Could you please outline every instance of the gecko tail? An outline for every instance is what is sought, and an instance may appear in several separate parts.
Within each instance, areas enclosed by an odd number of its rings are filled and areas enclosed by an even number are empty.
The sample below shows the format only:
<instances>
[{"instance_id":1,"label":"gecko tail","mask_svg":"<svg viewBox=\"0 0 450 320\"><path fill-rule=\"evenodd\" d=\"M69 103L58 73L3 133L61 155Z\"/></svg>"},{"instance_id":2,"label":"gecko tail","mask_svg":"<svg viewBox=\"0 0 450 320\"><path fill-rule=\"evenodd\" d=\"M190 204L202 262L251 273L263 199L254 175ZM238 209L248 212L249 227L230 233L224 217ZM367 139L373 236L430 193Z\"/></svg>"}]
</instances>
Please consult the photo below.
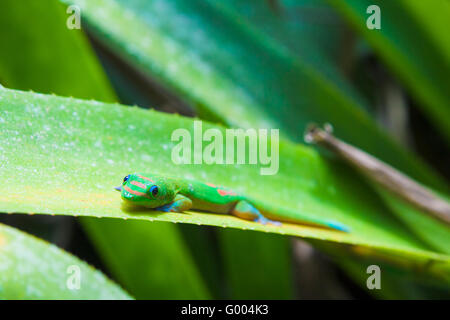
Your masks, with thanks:
<instances>
[{"instance_id":1,"label":"gecko tail","mask_svg":"<svg viewBox=\"0 0 450 320\"><path fill-rule=\"evenodd\" d=\"M350 228L338 222L332 221L326 224L328 227L339 231L346 232L350 232Z\"/></svg>"}]
</instances>

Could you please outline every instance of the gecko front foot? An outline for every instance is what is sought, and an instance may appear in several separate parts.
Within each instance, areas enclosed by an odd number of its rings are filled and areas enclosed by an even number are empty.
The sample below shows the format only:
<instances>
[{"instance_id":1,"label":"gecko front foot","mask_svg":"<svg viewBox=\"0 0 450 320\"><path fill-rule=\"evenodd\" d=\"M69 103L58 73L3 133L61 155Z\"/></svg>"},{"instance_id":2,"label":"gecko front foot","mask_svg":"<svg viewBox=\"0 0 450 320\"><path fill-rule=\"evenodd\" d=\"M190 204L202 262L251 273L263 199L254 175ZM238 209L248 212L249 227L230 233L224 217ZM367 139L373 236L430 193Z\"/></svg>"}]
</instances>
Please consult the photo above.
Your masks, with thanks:
<instances>
[{"instance_id":1,"label":"gecko front foot","mask_svg":"<svg viewBox=\"0 0 450 320\"><path fill-rule=\"evenodd\" d=\"M178 194L174 199L173 201L160 207L156 208L158 211L169 212L182 212L188 210L192 208L192 201L188 198L182 195Z\"/></svg>"}]
</instances>

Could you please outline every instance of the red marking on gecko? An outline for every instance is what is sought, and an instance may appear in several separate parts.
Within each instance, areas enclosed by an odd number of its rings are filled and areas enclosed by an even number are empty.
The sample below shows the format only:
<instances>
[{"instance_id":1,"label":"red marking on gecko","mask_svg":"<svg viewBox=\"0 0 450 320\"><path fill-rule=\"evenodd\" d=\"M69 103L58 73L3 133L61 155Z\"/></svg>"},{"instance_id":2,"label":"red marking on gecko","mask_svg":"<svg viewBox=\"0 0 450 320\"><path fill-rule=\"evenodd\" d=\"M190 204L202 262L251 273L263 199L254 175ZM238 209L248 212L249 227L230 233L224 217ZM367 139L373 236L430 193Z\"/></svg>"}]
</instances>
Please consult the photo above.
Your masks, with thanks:
<instances>
[{"instance_id":1,"label":"red marking on gecko","mask_svg":"<svg viewBox=\"0 0 450 320\"><path fill-rule=\"evenodd\" d=\"M143 189L146 189L146 185L137 181L131 181L130 183L134 185Z\"/></svg>"},{"instance_id":2,"label":"red marking on gecko","mask_svg":"<svg viewBox=\"0 0 450 320\"><path fill-rule=\"evenodd\" d=\"M211 187L216 188L217 188L217 186L211 183L207 183L205 184Z\"/></svg>"},{"instance_id":3,"label":"red marking on gecko","mask_svg":"<svg viewBox=\"0 0 450 320\"><path fill-rule=\"evenodd\" d=\"M217 192L222 196L229 195L233 196L237 194L235 193L234 192L221 189L218 189Z\"/></svg>"},{"instance_id":4,"label":"red marking on gecko","mask_svg":"<svg viewBox=\"0 0 450 320\"><path fill-rule=\"evenodd\" d=\"M138 176L139 178L150 181L150 182L154 183L155 182L151 179L150 178L139 175Z\"/></svg>"},{"instance_id":5,"label":"red marking on gecko","mask_svg":"<svg viewBox=\"0 0 450 320\"><path fill-rule=\"evenodd\" d=\"M124 186L124 189L128 192L134 195L141 196L148 198L151 198L145 193L133 190L127 186Z\"/></svg>"}]
</instances>

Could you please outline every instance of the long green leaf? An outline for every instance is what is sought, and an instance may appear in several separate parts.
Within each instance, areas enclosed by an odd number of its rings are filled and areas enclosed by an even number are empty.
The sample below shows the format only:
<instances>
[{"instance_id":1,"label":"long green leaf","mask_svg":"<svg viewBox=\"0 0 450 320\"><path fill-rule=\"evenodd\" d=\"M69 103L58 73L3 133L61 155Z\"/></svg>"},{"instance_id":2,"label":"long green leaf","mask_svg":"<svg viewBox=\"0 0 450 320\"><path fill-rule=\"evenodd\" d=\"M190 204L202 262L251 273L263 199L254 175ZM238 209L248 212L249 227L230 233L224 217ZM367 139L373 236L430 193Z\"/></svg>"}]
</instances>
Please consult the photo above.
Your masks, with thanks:
<instances>
[{"instance_id":1,"label":"long green leaf","mask_svg":"<svg viewBox=\"0 0 450 320\"><path fill-rule=\"evenodd\" d=\"M45 213L193 223L262 231L367 246L374 248L389 250L394 254L402 253L415 261L438 260L428 271L440 273L450 266L449 257L431 252L394 220L385 214L386 209L366 185L352 178L353 174L344 167L325 161L311 149L284 142L280 144L280 168L278 174L271 176L259 176L259 166L249 165L232 166L210 165L192 165L174 166L171 160L171 150L174 145L170 138L174 129L185 128L193 134L193 120L186 118L117 105L0 89L0 122L9 124L0 128L0 173L5 182L0 186L0 212ZM319 216L341 222L352 230L346 233L297 225L266 226L225 215L191 212L186 214L139 211L129 212L122 210L120 197L112 187L121 182L122 177L131 172L148 171L151 167L153 172L192 178L228 186L253 198L270 203L280 209L286 208L314 216ZM204 122L204 130L215 126Z\"/></svg>"},{"instance_id":2,"label":"long green leaf","mask_svg":"<svg viewBox=\"0 0 450 320\"><path fill-rule=\"evenodd\" d=\"M66 6L54 0L24 1L5 0L0 3L0 41L5 44L0 51L0 81L11 87L85 98L94 98L105 101L117 101L96 59L82 30L69 30L66 26L66 21L69 16L66 12ZM146 223L141 226L131 223L110 223L93 219L87 220L79 219L113 274L119 278L124 286L137 298L206 298L210 295L202 289L204 285L201 278L193 267L188 250L181 254L186 248L179 240L180 235L176 227L171 224L161 227ZM142 247L139 253L141 263L134 265L136 256L128 255L130 248L139 242ZM165 244L164 249L158 250L148 240L153 237L160 239L161 243ZM163 265L172 266L175 259L186 268L162 268ZM178 279L178 282L166 281L163 289L161 279ZM120 240L121 245L116 245L117 234L124 235ZM145 245L153 250L145 249Z\"/></svg>"},{"instance_id":3,"label":"long green leaf","mask_svg":"<svg viewBox=\"0 0 450 320\"><path fill-rule=\"evenodd\" d=\"M333 68L324 55L320 54L306 38L302 40L303 50L301 55L275 37L268 37L260 29L242 21L237 13L216 1L167 1L117 0L113 1L97 0L90 1L65 0L81 6L85 18L98 38L121 56L191 102L197 109L201 117L240 127L279 127L283 136L297 141L301 139L306 124L312 121L332 123L338 136L383 160L423 183L448 191L448 187L418 159L398 145L377 127L365 111L367 104ZM450 232L445 226L436 225L437 231L425 234L419 230L420 226L412 225L407 222L415 233L421 236L433 246L441 240L436 235ZM402 220L405 216L405 212L397 212L399 207L387 202L393 212ZM410 209L406 214L416 216L423 214Z\"/></svg>"},{"instance_id":4,"label":"long green leaf","mask_svg":"<svg viewBox=\"0 0 450 320\"><path fill-rule=\"evenodd\" d=\"M100 272L80 260L50 244L7 226L0 224L0 299L130 299L130 296L119 287L109 280Z\"/></svg>"}]
</instances>

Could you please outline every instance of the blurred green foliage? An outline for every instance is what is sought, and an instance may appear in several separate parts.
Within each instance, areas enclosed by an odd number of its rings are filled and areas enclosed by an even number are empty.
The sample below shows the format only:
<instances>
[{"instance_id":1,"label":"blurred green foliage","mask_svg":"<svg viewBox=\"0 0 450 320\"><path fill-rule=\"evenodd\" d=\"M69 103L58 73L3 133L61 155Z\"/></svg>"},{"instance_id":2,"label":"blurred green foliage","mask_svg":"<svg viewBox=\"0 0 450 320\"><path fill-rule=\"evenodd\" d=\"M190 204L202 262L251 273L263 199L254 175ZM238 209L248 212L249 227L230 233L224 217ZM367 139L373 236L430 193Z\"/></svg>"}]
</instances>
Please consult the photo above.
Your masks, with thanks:
<instances>
[{"instance_id":1,"label":"blurred green foliage","mask_svg":"<svg viewBox=\"0 0 450 320\"><path fill-rule=\"evenodd\" d=\"M450 259L448 242L450 235L448 227L405 205L383 191L369 186L344 165L321 156L315 150L291 143L300 141L307 122L332 122L338 136L366 150L425 184L448 194L447 183L418 158L397 143L377 126L370 113L370 104L348 76L348 68L357 58L353 44L355 40L344 20L348 20L396 75L419 106L448 138L450 47L444 28L449 16L449 4L435 0L426 5L418 0L378 1L217 1L70 0L20 1L7 0L0 4L0 41L6 44L0 51L0 83L6 87L109 102L118 100L105 74L109 75L120 98L135 101L145 101L146 94L127 82L132 74L145 79L144 90L151 90L147 80L157 85L156 95L173 95L202 119L238 127L279 127L284 138L280 150L280 173L272 177L260 177L255 168L175 167L169 161L170 133L173 128L191 126L191 120L116 105L0 90L0 117L10 125L0 129L2 173L15 172L3 186L0 211L9 212L57 214L139 219L134 221L88 218L79 219L112 276L134 297L167 299L200 298L293 298L296 290L293 254L289 239L285 236L250 232L246 229L307 237L319 249L327 254L361 286L365 286L365 265L380 263L390 284L376 296L388 298L438 297L448 288ZM122 212L117 194L109 187L130 171L150 171L171 172L230 186L280 207L295 208L303 213L327 216L344 222L352 228L352 234L342 234L305 227L265 227L227 217L201 213L147 215ZM54 298L61 289L55 287L65 274L56 279L23 271L25 281L15 281L22 271L12 272L11 266L26 263L9 250L7 256L13 263L0 281L0 298ZM101 284L102 276L98 280L104 293L86 288L79 298L128 297L112 284ZM365 27L368 2L378 4L382 11L382 29L373 31ZM80 5L82 14L83 30L68 30L66 6L61 3ZM233 227L243 230L216 230L140 220L157 220ZM19 252L49 251L48 247L30 238ZM42 284L45 289L23 294L24 288ZM125 67L107 63L108 55L125 63ZM3 226L0 236L19 232ZM160 97L149 102L164 110ZM102 58L103 68L97 60L91 43ZM63 266L68 255L58 252L60 262Z\"/></svg>"}]
</instances>

